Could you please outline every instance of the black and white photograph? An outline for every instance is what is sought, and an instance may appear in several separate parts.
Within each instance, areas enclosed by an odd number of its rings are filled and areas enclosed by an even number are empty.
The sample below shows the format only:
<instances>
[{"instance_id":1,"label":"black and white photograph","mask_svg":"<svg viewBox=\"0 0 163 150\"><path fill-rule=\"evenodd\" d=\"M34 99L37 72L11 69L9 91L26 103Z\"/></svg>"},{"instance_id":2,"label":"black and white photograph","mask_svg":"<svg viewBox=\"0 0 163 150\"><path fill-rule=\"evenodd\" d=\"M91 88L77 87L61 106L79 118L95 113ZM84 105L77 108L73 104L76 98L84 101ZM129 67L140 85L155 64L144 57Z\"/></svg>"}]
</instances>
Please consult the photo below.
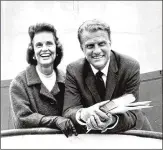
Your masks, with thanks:
<instances>
[{"instance_id":1,"label":"black and white photograph","mask_svg":"<svg viewBox=\"0 0 163 150\"><path fill-rule=\"evenodd\" d=\"M162 1L77 1L1 1L1 149L162 149L162 73Z\"/></svg>"}]
</instances>

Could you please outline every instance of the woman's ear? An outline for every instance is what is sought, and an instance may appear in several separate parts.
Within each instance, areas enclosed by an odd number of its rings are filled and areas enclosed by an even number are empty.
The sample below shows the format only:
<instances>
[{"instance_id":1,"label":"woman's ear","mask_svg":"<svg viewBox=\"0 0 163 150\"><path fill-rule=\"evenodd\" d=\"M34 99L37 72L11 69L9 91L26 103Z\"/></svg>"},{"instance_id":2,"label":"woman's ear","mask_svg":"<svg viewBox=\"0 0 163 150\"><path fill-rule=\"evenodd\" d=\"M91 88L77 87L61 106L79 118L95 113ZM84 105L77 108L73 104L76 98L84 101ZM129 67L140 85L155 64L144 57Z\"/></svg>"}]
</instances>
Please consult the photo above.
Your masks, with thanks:
<instances>
[{"instance_id":1,"label":"woman's ear","mask_svg":"<svg viewBox=\"0 0 163 150\"><path fill-rule=\"evenodd\" d=\"M32 41L31 43L29 43L28 49L30 50L34 50L33 47Z\"/></svg>"}]
</instances>

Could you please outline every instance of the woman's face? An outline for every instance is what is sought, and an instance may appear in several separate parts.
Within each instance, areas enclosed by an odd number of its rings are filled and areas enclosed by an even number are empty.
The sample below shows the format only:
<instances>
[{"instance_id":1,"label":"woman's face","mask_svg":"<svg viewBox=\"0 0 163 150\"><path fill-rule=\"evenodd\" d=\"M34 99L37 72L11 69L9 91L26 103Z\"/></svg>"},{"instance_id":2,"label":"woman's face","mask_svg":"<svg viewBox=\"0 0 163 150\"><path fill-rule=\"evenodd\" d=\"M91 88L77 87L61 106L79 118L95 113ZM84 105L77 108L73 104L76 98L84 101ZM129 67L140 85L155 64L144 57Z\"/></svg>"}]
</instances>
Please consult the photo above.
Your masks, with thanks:
<instances>
[{"instance_id":1,"label":"woman's face","mask_svg":"<svg viewBox=\"0 0 163 150\"><path fill-rule=\"evenodd\" d=\"M34 54L37 61L37 65L40 65L42 67L48 67L52 65L53 65L53 63L56 57L56 46L52 32L48 32L44 31L42 32L36 33L33 39Z\"/></svg>"}]
</instances>

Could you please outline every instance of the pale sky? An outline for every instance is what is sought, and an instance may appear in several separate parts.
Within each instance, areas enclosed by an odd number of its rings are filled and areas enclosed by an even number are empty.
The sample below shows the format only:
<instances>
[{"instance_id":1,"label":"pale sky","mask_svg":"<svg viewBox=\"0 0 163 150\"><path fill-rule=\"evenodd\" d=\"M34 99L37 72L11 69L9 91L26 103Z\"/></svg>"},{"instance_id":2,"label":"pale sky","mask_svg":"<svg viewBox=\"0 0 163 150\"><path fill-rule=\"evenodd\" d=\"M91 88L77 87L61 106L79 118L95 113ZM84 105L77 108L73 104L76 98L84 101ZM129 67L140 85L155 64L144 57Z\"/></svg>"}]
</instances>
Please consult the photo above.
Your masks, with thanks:
<instances>
[{"instance_id":1,"label":"pale sky","mask_svg":"<svg viewBox=\"0 0 163 150\"><path fill-rule=\"evenodd\" d=\"M28 65L26 61L26 50L29 42L28 27L33 24L40 22L45 22L53 24L57 30L59 37L64 49L64 57L62 62L59 67L64 71L65 71L67 65L73 61L84 56L80 48L77 36L77 32L78 28L85 20L97 18L105 21L110 25L112 33L112 49L116 51L130 56L139 61L141 68L141 73L144 73L158 70L162 70L162 1L1 1L1 80L13 79L18 73L25 69Z\"/></svg>"}]
</instances>

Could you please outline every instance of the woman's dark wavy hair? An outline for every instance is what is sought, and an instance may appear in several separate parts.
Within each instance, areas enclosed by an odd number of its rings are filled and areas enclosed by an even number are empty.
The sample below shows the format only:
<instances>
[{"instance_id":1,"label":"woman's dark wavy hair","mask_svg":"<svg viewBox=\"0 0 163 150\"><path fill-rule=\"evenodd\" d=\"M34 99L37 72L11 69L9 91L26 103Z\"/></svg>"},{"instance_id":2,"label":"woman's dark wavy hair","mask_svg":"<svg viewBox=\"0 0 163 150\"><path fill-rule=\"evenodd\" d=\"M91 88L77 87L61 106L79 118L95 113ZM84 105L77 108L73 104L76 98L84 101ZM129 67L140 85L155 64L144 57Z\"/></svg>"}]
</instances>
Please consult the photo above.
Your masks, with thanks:
<instances>
[{"instance_id":1,"label":"woman's dark wavy hair","mask_svg":"<svg viewBox=\"0 0 163 150\"><path fill-rule=\"evenodd\" d=\"M28 30L28 31L30 38L30 42L27 50L26 59L28 63L29 64L33 65L37 65L37 60L33 59L34 53L33 43L32 42L35 35L36 34L44 31L51 32L52 32L56 46L56 57L53 64L55 70L60 63L63 56L63 48L60 42L58 37L57 36L57 32L53 25L46 23L38 23L38 24L30 26Z\"/></svg>"}]
</instances>

